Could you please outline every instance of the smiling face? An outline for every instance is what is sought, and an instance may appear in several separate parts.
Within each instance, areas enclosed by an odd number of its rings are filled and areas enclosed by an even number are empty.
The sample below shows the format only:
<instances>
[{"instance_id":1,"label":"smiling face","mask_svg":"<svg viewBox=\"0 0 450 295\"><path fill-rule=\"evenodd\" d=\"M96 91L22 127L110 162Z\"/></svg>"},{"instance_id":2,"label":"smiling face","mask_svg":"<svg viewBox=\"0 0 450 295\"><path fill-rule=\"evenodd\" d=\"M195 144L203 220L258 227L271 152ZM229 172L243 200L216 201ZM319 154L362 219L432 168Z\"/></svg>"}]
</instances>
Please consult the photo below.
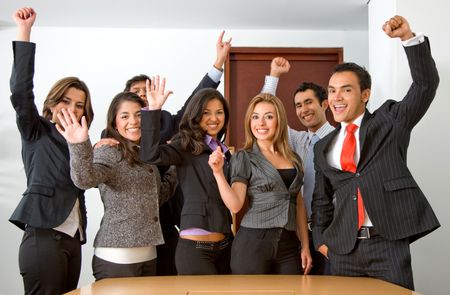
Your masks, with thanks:
<instances>
[{"instance_id":1,"label":"smiling face","mask_svg":"<svg viewBox=\"0 0 450 295\"><path fill-rule=\"evenodd\" d=\"M324 100L321 104L312 89L308 89L302 92L299 92L295 95L294 100L296 114L301 123L310 131L315 132L322 126L327 122L326 116L325 112L328 106L328 101Z\"/></svg>"},{"instance_id":2,"label":"smiling face","mask_svg":"<svg viewBox=\"0 0 450 295\"><path fill-rule=\"evenodd\" d=\"M86 95L84 91L78 89L73 87L69 87L60 101L60 102L50 108L52 116L52 121L60 125L57 115L63 109L71 110L75 115L78 121L79 122L84 114L84 110L86 99Z\"/></svg>"},{"instance_id":3,"label":"smiling face","mask_svg":"<svg viewBox=\"0 0 450 295\"><path fill-rule=\"evenodd\" d=\"M218 133L221 131L224 126L225 118L225 113L223 105L219 99L214 98L207 102L206 106L204 110L199 124L202 130L203 130L209 135L214 138L217 138Z\"/></svg>"},{"instance_id":4,"label":"smiling face","mask_svg":"<svg viewBox=\"0 0 450 295\"><path fill-rule=\"evenodd\" d=\"M370 96L370 89L361 90L358 78L355 73L348 71L337 72L332 75L329 82L328 91L328 99L329 105L334 117L335 122L339 122L351 123L359 116L364 113L366 104Z\"/></svg>"},{"instance_id":5,"label":"smiling face","mask_svg":"<svg viewBox=\"0 0 450 295\"><path fill-rule=\"evenodd\" d=\"M253 136L259 141L273 141L275 135L277 130L278 123L275 106L271 103L265 102L261 102L256 104L252 113L251 118L250 125Z\"/></svg>"},{"instance_id":6,"label":"smiling face","mask_svg":"<svg viewBox=\"0 0 450 295\"><path fill-rule=\"evenodd\" d=\"M115 119L115 128L122 137L133 142L139 142L141 135L141 105L135 102L129 101L125 101L120 104Z\"/></svg>"}]
</instances>

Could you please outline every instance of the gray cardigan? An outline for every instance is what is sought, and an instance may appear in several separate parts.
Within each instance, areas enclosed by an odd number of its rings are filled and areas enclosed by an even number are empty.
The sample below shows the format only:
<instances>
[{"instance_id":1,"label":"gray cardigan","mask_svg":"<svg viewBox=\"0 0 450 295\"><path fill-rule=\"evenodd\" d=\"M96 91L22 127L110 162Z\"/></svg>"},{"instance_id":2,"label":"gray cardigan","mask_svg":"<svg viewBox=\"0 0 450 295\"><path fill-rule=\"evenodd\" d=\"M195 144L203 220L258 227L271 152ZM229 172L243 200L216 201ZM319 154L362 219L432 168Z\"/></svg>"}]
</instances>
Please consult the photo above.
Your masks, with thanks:
<instances>
[{"instance_id":1,"label":"gray cardigan","mask_svg":"<svg viewBox=\"0 0 450 295\"><path fill-rule=\"evenodd\" d=\"M104 213L99 230L94 241L94 247L108 247L121 248L142 247L163 244L164 242L159 221L159 206L171 196L177 184L176 175L174 169L170 168L163 177L165 181L161 182L161 178L156 166L146 164L130 166L126 160L122 159L122 155L117 147L102 146L93 150L89 141L77 144L69 144L71 173L71 177L76 186L86 189L98 186L104 207Z\"/></svg>"}]
</instances>

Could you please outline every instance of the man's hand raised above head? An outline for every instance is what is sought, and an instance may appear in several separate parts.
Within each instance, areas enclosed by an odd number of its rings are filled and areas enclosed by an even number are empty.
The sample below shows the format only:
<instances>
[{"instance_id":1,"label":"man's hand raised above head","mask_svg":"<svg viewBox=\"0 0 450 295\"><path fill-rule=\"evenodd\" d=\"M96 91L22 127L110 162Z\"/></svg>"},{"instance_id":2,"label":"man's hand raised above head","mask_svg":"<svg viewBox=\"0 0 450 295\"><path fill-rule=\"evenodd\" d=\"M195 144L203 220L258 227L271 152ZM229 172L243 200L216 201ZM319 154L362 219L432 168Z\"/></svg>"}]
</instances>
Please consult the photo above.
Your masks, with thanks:
<instances>
[{"instance_id":1,"label":"man's hand raised above head","mask_svg":"<svg viewBox=\"0 0 450 295\"><path fill-rule=\"evenodd\" d=\"M271 63L271 67L270 76L276 77L278 78L283 74L288 73L290 69L290 65L288 60L282 57L277 57L273 59Z\"/></svg>"},{"instance_id":2,"label":"man's hand raised above head","mask_svg":"<svg viewBox=\"0 0 450 295\"><path fill-rule=\"evenodd\" d=\"M414 37L414 35L410 28L409 24L405 18L401 16L397 15L396 15L384 23L382 27L383 30L389 37L394 38L398 37L399 38L403 41L405 41Z\"/></svg>"}]
</instances>

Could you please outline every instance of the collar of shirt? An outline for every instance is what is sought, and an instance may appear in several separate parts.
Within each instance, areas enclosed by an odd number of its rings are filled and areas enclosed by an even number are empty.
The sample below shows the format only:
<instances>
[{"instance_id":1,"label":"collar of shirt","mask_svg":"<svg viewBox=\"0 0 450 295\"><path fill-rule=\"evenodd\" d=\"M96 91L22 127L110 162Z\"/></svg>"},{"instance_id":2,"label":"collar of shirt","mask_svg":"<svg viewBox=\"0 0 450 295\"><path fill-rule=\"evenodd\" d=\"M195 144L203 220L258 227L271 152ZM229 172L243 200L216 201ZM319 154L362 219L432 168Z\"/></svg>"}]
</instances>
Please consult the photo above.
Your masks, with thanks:
<instances>
[{"instance_id":1,"label":"collar of shirt","mask_svg":"<svg viewBox=\"0 0 450 295\"><path fill-rule=\"evenodd\" d=\"M334 128L328 121L320 127L316 132L311 132L313 131L308 130L308 141L307 143L309 144L313 135L315 134L321 139L327 135L329 133L334 130Z\"/></svg>"},{"instance_id":2,"label":"collar of shirt","mask_svg":"<svg viewBox=\"0 0 450 295\"><path fill-rule=\"evenodd\" d=\"M221 142L207 134L204 139L205 144L213 151L215 151L218 146L220 146L222 151L224 154L228 151L228 147Z\"/></svg>"},{"instance_id":3,"label":"collar of shirt","mask_svg":"<svg viewBox=\"0 0 450 295\"><path fill-rule=\"evenodd\" d=\"M358 128L355 133L355 135L358 141L359 141L359 136L356 135L359 135L359 131L361 126L362 120L365 113L364 111L363 113L354 120L351 124L354 124L358 126ZM345 135L346 133L346 128L349 124L350 123L341 122L341 129L340 131L342 135Z\"/></svg>"}]
</instances>

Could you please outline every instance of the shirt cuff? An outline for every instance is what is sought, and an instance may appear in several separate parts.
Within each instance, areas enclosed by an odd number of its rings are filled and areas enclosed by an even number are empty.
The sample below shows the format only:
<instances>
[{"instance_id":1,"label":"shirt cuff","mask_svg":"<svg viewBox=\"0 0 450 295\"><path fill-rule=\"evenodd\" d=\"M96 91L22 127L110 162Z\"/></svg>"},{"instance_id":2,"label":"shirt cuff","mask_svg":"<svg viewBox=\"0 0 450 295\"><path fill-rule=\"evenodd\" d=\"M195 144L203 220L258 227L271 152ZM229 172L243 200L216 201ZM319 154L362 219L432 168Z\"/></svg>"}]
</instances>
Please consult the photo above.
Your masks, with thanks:
<instances>
[{"instance_id":1,"label":"shirt cuff","mask_svg":"<svg viewBox=\"0 0 450 295\"><path fill-rule=\"evenodd\" d=\"M279 78L277 77L269 76L265 76L265 82L263 87L261 91L261 93L268 93L274 95L276 94L277 84L278 86Z\"/></svg>"},{"instance_id":2,"label":"shirt cuff","mask_svg":"<svg viewBox=\"0 0 450 295\"><path fill-rule=\"evenodd\" d=\"M224 73L213 66L209 72L208 71L208 75L214 82L219 83L223 74Z\"/></svg>"},{"instance_id":3,"label":"shirt cuff","mask_svg":"<svg viewBox=\"0 0 450 295\"><path fill-rule=\"evenodd\" d=\"M413 37L407 40L401 42L404 47L408 47L420 44L424 42L425 41L425 37L423 33L418 33Z\"/></svg>"}]
</instances>

